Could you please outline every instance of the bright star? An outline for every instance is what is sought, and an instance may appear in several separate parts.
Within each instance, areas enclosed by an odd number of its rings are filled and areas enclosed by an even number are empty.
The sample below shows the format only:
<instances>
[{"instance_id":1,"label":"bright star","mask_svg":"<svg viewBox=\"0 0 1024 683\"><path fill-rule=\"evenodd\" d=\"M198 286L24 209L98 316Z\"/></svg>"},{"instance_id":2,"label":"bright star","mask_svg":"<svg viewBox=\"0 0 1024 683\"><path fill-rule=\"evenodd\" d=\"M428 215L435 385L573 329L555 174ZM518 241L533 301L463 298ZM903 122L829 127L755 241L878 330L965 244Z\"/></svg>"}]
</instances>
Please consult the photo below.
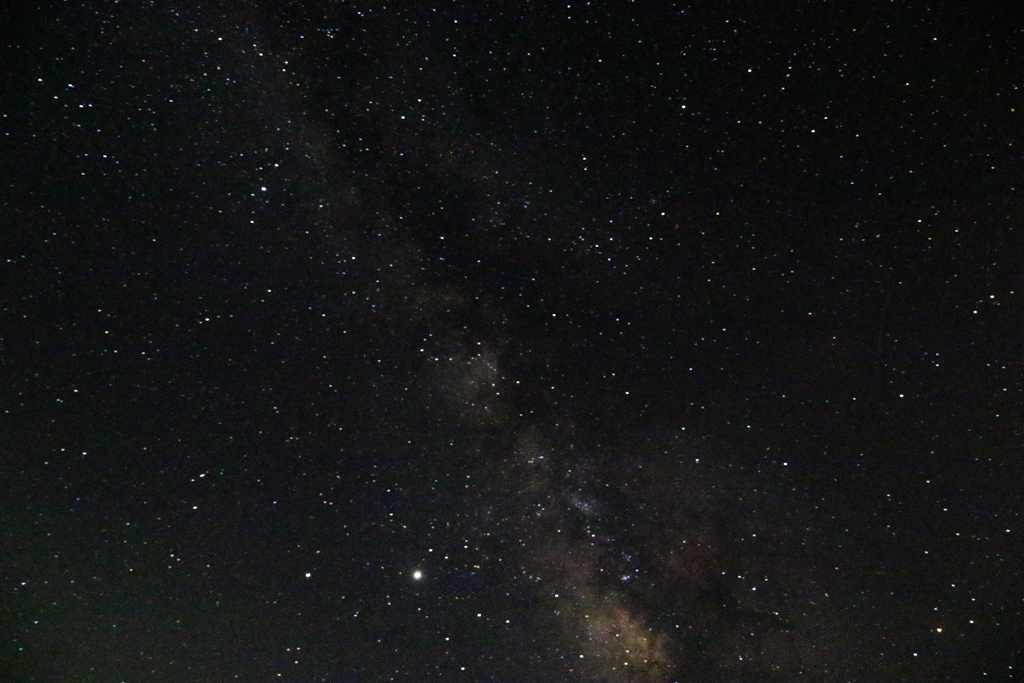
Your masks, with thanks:
<instances>
[{"instance_id":1,"label":"bright star","mask_svg":"<svg viewBox=\"0 0 1024 683\"><path fill-rule=\"evenodd\" d=\"M415 580L421 580L423 575L421 571L417 570L412 573L412 578Z\"/></svg>"}]
</instances>

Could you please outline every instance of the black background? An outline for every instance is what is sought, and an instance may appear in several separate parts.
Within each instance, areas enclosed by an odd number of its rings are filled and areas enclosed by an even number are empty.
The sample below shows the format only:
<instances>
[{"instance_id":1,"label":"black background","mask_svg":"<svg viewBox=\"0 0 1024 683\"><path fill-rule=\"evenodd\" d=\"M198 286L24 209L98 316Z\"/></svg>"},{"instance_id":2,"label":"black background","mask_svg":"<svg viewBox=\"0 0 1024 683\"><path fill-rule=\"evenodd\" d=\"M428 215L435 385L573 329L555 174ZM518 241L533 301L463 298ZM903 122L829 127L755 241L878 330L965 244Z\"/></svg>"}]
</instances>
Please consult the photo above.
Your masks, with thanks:
<instances>
[{"instance_id":1,"label":"black background","mask_svg":"<svg viewBox=\"0 0 1024 683\"><path fill-rule=\"evenodd\" d=\"M3 681L776 681L1013 680L1020 659L1022 267L1021 27L1007 4L794 2L783 8L757 3L237 3L52 3L6 17L0 109L0 550Z\"/></svg>"}]
</instances>

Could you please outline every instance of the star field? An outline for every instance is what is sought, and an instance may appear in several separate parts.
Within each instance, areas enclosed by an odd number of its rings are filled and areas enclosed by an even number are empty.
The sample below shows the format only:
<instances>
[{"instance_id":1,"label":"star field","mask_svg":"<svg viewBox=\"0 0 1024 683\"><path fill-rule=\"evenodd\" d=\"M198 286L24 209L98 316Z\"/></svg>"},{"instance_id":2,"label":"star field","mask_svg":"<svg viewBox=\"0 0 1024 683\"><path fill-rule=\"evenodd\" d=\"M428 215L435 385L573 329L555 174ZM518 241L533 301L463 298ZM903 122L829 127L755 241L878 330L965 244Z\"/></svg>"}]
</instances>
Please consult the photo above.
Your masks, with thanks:
<instances>
[{"instance_id":1,"label":"star field","mask_svg":"<svg viewBox=\"0 0 1024 683\"><path fill-rule=\"evenodd\" d=\"M800 2L780 8L757 3L383 3L274 0L252 3L50 2L10 14L2 44L0 223L0 679L7 681L283 681L650 682L1015 680L1021 662L1022 400L1022 23L1004 4Z\"/></svg>"}]
</instances>

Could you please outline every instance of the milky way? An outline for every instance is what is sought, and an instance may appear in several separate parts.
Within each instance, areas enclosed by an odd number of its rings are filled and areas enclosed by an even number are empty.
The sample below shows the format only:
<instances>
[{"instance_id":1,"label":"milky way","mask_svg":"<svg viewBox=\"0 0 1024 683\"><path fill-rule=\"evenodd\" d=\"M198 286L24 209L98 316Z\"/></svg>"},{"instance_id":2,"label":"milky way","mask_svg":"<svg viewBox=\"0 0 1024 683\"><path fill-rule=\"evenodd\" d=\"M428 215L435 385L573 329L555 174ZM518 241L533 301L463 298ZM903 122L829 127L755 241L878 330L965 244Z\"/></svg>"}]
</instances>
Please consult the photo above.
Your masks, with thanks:
<instances>
[{"instance_id":1,"label":"milky way","mask_svg":"<svg viewBox=\"0 0 1024 683\"><path fill-rule=\"evenodd\" d=\"M1024 70L1017 19L1004 9L853 3L397 3L258 0L248 3L47 3L13 16L1 52L0 140L9 163L0 172L0 679L16 681L227 681L533 683L1004 680L1020 667L1020 576L1021 294L1020 75Z\"/></svg>"}]
</instances>

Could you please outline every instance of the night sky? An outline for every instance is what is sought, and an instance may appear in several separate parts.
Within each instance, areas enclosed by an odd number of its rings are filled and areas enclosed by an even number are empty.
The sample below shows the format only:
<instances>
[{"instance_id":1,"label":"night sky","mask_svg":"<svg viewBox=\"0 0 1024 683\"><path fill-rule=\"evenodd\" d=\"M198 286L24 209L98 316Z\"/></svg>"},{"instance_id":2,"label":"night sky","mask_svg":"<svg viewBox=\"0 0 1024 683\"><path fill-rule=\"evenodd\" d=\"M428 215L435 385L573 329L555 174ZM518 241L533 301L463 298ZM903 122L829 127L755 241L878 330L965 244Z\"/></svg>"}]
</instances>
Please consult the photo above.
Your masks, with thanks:
<instances>
[{"instance_id":1,"label":"night sky","mask_svg":"<svg viewBox=\"0 0 1024 683\"><path fill-rule=\"evenodd\" d=\"M47 2L4 16L0 61L0 682L267 682L668 683L1016 680L1024 674L1024 401L1024 24L1011 3L767 2L173 2Z\"/></svg>"}]
</instances>

